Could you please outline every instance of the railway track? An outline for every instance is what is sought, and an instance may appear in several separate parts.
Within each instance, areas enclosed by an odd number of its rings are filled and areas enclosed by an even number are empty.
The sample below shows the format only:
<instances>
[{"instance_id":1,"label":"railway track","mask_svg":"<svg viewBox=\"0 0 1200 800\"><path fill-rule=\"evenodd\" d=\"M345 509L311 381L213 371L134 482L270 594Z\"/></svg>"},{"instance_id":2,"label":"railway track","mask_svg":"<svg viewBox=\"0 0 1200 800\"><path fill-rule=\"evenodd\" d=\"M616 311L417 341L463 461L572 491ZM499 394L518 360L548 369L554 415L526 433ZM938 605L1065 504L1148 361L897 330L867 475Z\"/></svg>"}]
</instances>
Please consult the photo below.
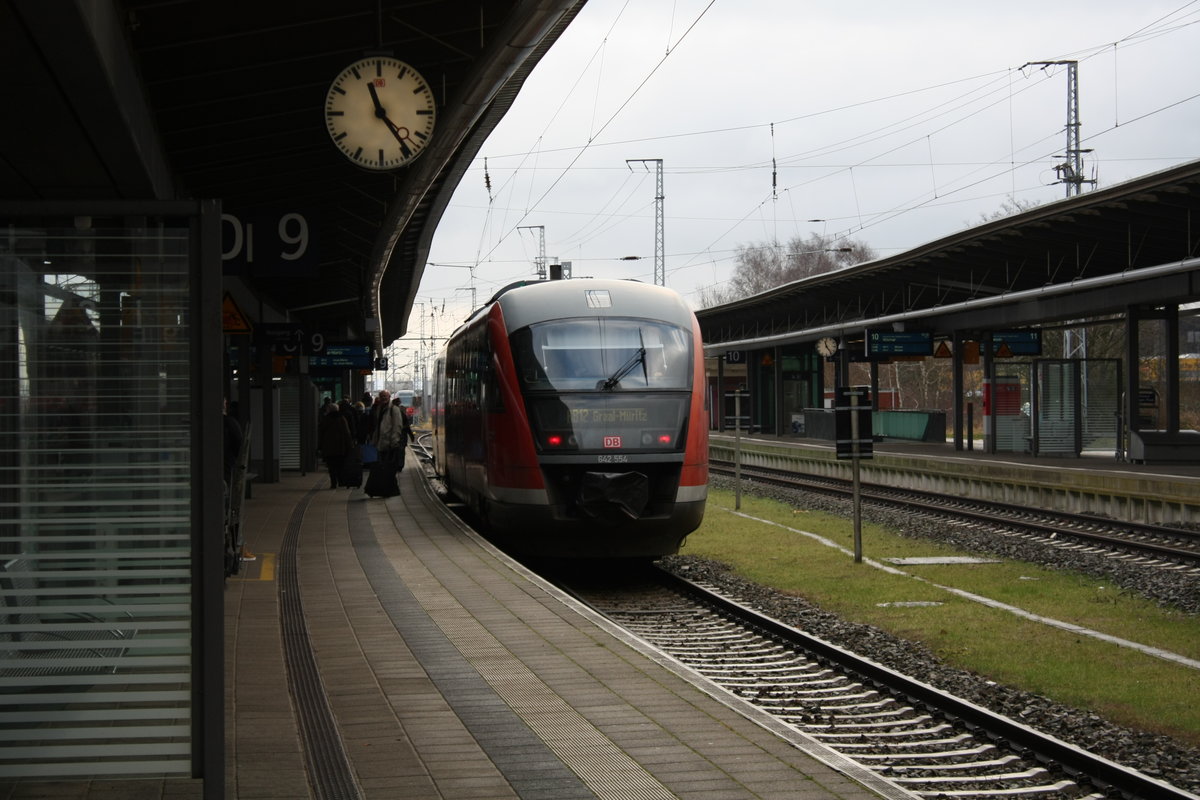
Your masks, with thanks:
<instances>
[{"instance_id":1,"label":"railway track","mask_svg":"<svg viewBox=\"0 0 1200 800\"><path fill-rule=\"evenodd\" d=\"M1035 537L1061 548L1100 548L1115 558L1153 560L1161 567L1171 569L1200 569L1200 533L1183 529L985 501L863 483L860 490L862 501L915 513L947 516L979 526L987 526L1000 535ZM852 494L851 482L802 475L784 470L741 467L742 478L766 485L846 497ZM729 462L710 462L710 472L733 477L735 467Z\"/></svg>"},{"instance_id":2,"label":"railway track","mask_svg":"<svg viewBox=\"0 0 1200 800\"><path fill-rule=\"evenodd\" d=\"M571 580L565 588L622 627L745 701L922 798L981 798L1018 797L1033 800L1097 800L1116 797L1151 800L1196 800L1196 796L1043 734L764 616L705 587L651 567L623 586Z\"/></svg>"}]
</instances>

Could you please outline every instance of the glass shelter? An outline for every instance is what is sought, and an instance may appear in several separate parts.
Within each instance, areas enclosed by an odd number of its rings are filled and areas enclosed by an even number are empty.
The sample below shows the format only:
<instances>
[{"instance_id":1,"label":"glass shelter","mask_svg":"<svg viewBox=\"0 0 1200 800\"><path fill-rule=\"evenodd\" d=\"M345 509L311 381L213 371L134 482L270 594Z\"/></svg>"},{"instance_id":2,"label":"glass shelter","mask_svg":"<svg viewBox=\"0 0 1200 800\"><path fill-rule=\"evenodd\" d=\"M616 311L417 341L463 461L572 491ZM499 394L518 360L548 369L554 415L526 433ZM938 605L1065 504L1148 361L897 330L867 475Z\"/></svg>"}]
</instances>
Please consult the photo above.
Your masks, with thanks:
<instances>
[{"instance_id":1,"label":"glass shelter","mask_svg":"<svg viewBox=\"0 0 1200 800\"><path fill-rule=\"evenodd\" d=\"M222 511L220 382L200 377L219 374L221 360L219 211L216 203L0 206L0 557L0 779L51 777L197 777L220 774L222 681L220 648Z\"/></svg>"}]
</instances>

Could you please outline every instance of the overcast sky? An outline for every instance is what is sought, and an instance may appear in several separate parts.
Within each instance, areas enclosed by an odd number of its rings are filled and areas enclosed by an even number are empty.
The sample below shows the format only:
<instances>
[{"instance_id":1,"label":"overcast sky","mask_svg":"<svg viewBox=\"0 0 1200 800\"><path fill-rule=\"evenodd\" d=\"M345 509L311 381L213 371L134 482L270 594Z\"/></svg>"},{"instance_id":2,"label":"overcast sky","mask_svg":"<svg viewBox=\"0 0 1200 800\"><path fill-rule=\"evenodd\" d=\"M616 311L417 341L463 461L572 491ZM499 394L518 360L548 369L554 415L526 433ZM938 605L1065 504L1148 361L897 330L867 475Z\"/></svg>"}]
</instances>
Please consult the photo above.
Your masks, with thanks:
<instances>
[{"instance_id":1,"label":"overcast sky","mask_svg":"<svg viewBox=\"0 0 1200 800\"><path fill-rule=\"evenodd\" d=\"M1067 193L1054 168L1065 159L1068 84L1066 66L1023 66L1032 62L1077 60L1085 173L1104 187L1200 157L1200 0L1018 0L985 4L954 0L857 0L845 2L774 0L590 0L534 73L463 179L436 232L408 337L424 333L445 337L467 315L473 290L479 304L508 282L533 277L541 226L548 260L571 261L574 274L654 281L655 165L627 160L663 160L666 283L699 308L701 290L730 279L736 249L820 233L865 242L880 256L893 255L980 223L1012 198L1023 204L1059 201Z\"/></svg>"}]
</instances>

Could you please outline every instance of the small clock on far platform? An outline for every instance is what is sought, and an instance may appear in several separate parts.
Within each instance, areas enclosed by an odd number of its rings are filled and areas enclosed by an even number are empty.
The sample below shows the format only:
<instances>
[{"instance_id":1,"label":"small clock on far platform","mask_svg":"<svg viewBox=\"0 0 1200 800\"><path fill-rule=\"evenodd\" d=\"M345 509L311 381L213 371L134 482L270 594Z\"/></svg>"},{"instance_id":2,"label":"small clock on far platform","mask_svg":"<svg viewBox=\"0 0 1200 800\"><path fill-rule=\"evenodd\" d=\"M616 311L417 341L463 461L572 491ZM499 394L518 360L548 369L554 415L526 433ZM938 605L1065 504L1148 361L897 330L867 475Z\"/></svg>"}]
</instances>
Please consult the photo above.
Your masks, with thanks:
<instances>
[{"instance_id":1,"label":"small clock on far platform","mask_svg":"<svg viewBox=\"0 0 1200 800\"><path fill-rule=\"evenodd\" d=\"M390 56L368 56L354 62L341 71L331 84L325 99L325 120L332 140L345 156L359 166L376 171L392 170L406 165L418 156L431 141L436 114L433 92L426 80L411 66Z\"/></svg>"},{"instance_id":2,"label":"small clock on far platform","mask_svg":"<svg viewBox=\"0 0 1200 800\"><path fill-rule=\"evenodd\" d=\"M833 356L837 351L838 347L838 343L836 339L831 337L823 337L817 341L816 346L817 351L821 356L828 357Z\"/></svg>"}]
</instances>

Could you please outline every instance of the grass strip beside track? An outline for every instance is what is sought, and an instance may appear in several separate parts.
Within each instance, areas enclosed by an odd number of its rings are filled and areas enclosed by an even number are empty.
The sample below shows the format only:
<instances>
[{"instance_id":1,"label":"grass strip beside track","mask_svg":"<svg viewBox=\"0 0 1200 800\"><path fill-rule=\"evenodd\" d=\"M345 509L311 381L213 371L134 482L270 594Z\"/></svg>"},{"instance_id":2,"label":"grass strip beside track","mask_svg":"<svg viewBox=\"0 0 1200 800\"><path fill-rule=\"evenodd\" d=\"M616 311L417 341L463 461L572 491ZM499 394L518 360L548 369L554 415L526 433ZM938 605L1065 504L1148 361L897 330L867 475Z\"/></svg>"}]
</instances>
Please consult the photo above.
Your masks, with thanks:
<instances>
[{"instance_id":1,"label":"grass strip beside track","mask_svg":"<svg viewBox=\"0 0 1200 800\"><path fill-rule=\"evenodd\" d=\"M806 599L849 620L872 625L901 637L921 642L950 665L1081 708L1093 710L1112 721L1135 728L1166 734L1200 746L1200 670L1035 622L969 600L924 582L854 562L846 554L780 526L813 532L846 548L852 548L852 524L846 519L792 507L772 500L743 496L740 516L722 512L733 509L733 493L710 488L709 507L703 526L689 537L681 553L728 563L742 577ZM904 565L899 569L928 581L996 600L1024 610L1200 660L1200 618L1162 608L1091 577L1004 559L998 564ZM863 523L863 556L878 561L905 557L973 555L931 541L904 537L899 532ZM882 606L916 601L941 603L934 606ZM755 522L753 516L776 524Z\"/></svg>"}]
</instances>

